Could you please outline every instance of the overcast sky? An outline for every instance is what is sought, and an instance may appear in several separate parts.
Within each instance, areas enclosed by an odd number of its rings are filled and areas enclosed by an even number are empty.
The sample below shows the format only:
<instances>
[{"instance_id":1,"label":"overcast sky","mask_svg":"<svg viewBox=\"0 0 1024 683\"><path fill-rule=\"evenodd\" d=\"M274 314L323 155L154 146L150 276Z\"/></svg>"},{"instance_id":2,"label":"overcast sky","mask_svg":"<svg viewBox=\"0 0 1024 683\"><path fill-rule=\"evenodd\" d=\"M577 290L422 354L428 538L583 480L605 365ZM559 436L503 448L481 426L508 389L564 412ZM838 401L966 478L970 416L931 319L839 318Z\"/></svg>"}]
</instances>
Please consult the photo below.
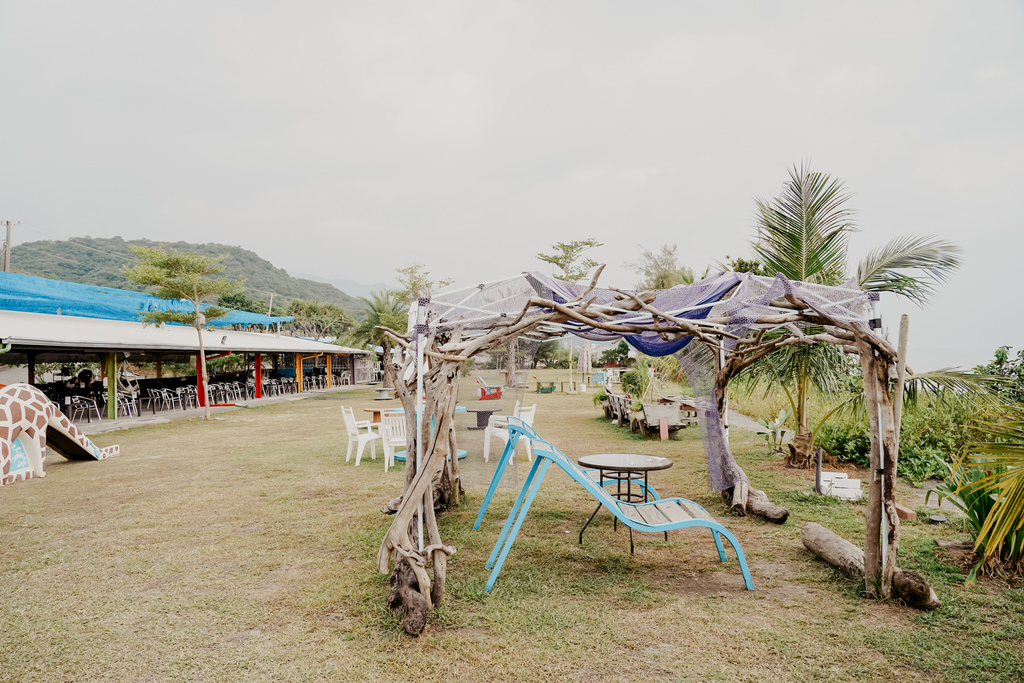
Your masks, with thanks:
<instances>
[{"instance_id":1,"label":"overcast sky","mask_svg":"<svg viewBox=\"0 0 1024 683\"><path fill-rule=\"evenodd\" d=\"M0 219L16 220L14 243L88 235L240 244L290 272L371 283L392 281L395 268L421 261L433 275L468 284L547 266L534 257L556 242L595 237L606 245L589 254L608 265L602 284L629 288L638 278L624 263L667 243L678 243L681 260L699 272L728 256L749 256L755 197L775 197L793 164L803 161L846 182L861 230L851 241L852 260L902 233L939 235L963 246L967 263L926 309L886 300L884 321L895 331L901 311L911 313L910 365L918 370L985 363L1000 344L1024 348L1021 301L1024 169L1024 2L518 2L61 2L0 0Z\"/></svg>"}]
</instances>

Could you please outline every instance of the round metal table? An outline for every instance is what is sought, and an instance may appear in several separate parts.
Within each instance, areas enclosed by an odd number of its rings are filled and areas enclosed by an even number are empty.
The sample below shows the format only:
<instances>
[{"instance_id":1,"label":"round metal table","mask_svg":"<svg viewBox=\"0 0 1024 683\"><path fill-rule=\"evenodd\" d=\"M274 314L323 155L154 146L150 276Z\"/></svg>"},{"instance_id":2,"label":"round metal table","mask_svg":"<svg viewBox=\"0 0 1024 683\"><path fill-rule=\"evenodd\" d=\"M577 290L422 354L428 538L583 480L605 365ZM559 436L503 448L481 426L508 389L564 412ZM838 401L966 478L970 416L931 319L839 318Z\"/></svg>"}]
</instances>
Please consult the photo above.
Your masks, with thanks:
<instances>
[{"instance_id":1,"label":"round metal table","mask_svg":"<svg viewBox=\"0 0 1024 683\"><path fill-rule=\"evenodd\" d=\"M665 457L637 454L611 453L584 455L576 461L581 467L598 470L598 483L603 486L606 480L616 481L616 490L612 495L627 502L648 502L648 472L672 468L673 461ZM602 506L599 504L579 533L579 541L582 545L583 533ZM643 490L634 493L632 489L632 481L643 479ZM632 530L630 530L631 555L634 548ZM617 517L612 527L617 529Z\"/></svg>"}]
</instances>

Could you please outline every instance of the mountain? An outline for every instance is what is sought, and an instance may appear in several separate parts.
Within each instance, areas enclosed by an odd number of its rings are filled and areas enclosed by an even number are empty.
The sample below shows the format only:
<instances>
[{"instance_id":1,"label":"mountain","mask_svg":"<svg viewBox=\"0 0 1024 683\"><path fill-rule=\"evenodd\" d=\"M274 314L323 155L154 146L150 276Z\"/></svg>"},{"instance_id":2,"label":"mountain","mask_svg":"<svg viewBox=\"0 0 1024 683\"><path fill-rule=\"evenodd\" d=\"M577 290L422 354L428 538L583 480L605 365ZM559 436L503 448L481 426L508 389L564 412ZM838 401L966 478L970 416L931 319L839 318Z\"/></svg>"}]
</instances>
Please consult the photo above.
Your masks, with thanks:
<instances>
[{"instance_id":1,"label":"mountain","mask_svg":"<svg viewBox=\"0 0 1024 683\"><path fill-rule=\"evenodd\" d=\"M333 279L305 273L296 273L296 277L303 278L329 284L353 296L360 297L368 297L374 292L385 290L393 290L399 287L395 284L388 284L380 283L368 285L345 279Z\"/></svg>"},{"instance_id":2,"label":"mountain","mask_svg":"<svg viewBox=\"0 0 1024 683\"><path fill-rule=\"evenodd\" d=\"M38 241L19 244L11 249L11 272L73 282L138 291L143 291L145 287L129 280L122 274L122 266L136 264L137 258L128 250L128 244L149 247L163 246L167 249L214 257L221 256L224 269L220 275L236 281L244 281L243 292L247 297L268 303L273 295L273 307L282 309L293 299L311 299L335 303L354 313L361 313L365 308L365 303L327 283L294 277L251 251L239 247L212 243L198 244L183 242L157 242L143 239L126 241L119 237L107 238L92 238L87 236L63 241Z\"/></svg>"}]
</instances>

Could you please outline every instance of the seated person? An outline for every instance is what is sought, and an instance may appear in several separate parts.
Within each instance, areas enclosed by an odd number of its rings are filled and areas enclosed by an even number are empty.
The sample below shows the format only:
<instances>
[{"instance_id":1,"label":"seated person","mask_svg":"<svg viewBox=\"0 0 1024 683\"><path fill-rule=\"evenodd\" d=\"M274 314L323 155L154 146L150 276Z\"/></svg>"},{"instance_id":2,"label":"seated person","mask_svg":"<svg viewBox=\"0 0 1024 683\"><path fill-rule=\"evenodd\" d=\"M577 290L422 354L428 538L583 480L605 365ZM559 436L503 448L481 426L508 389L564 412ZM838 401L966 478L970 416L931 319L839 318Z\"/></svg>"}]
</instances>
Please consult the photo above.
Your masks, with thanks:
<instances>
[{"instance_id":1,"label":"seated person","mask_svg":"<svg viewBox=\"0 0 1024 683\"><path fill-rule=\"evenodd\" d=\"M92 371L87 368L83 368L77 376L65 384L68 389L83 391L87 393L91 386L93 375Z\"/></svg>"}]
</instances>

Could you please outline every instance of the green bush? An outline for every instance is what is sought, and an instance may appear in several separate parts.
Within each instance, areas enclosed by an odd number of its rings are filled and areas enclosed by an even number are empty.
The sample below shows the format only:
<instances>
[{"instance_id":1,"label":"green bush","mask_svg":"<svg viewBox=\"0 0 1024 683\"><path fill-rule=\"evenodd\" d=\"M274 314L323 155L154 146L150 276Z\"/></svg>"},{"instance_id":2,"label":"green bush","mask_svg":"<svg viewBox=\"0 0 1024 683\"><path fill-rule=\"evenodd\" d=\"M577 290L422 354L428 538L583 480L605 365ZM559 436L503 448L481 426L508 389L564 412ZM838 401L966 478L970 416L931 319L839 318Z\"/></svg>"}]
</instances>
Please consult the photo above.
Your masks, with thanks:
<instances>
[{"instance_id":1,"label":"green bush","mask_svg":"<svg viewBox=\"0 0 1024 683\"><path fill-rule=\"evenodd\" d=\"M940 463L950 463L971 439L971 431L966 425L971 416L969 409L963 406L951 406L929 402L920 404L914 409L905 410L902 421L898 474L915 482L946 474ZM819 429L816 440L819 445L843 462L850 462L862 467L869 467L870 439L867 418L857 420L835 420Z\"/></svg>"}]
</instances>

